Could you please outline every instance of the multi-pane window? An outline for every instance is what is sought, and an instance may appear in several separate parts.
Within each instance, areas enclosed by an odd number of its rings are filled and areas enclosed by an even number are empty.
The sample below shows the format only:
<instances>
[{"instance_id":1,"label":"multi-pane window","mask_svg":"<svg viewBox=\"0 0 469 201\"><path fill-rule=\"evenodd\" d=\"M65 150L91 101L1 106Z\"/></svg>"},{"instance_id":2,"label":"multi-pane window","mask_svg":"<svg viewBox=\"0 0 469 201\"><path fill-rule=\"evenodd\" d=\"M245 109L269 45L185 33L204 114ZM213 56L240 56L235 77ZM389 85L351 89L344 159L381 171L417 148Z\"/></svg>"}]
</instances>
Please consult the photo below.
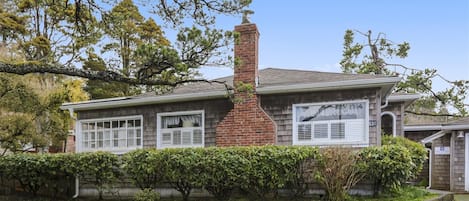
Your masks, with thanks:
<instances>
[{"instance_id":1,"label":"multi-pane window","mask_svg":"<svg viewBox=\"0 0 469 201\"><path fill-rule=\"evenodd\" d=\"M368 101L366 100L356 101L334 102L304 104L297 104L293 105L293 143L301 145L336 145L345 144L368 145L368 131L367 127L368 115Z\"/></svg>"},{"instance_id":2,"label":"multi-pane window","mask_svg":"<svg viewBox=\"0 0 469 201\"><path fill-rule=\"evenodd\" d=\"M177 147L200 147L204 146L204 115L203 111L189 111L187 112L159 113L158 115L158 124L157 122L158 129L157 133L158 139L158 148Z\"/></svg>"},{"instance_id":3,"label":"multi-pane window","mask_svg":"<svg viewBox=\"0 0 469 201\"><path fill-rule=\"evenodd\" d=\"M94 120L84 120L80 121L81 127L81 147L80 151L95 151L100 150L116 152L122 152L142 147L142 119L139 115L134 117L125 117Z\"/></svg>"}]
</instances>

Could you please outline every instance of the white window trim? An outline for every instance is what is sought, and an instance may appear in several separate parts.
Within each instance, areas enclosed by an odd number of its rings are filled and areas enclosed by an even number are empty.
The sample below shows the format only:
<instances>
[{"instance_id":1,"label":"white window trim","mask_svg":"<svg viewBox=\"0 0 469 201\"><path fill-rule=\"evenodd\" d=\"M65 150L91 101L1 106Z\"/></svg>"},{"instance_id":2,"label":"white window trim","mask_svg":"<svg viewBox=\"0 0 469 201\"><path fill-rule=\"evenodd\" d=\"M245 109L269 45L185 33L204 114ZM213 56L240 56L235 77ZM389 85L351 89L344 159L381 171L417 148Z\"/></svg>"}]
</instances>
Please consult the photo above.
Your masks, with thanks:
<instances>
[{"instance_id":1,"label":"white window trim","mask_svg":"<svg viewBox=\"0 0 469 201\"><path fill-rule=\"evenodd\" d=\"M351 145L355 147L365 147L369 146L369 99L360 99L358 100L341 101L321 102L309 103L293 104L292 107L292 145L306 145L321 146L344 145ZM309 142L302 141L298 141L297 125L296 118L296 107L307 106L325 105L326 104L331 105L336 104L359 103L363 102L365 103L365 126L364 124L365 140L363 141L334 141L327 142L323 141L321 142L307 141Z\"/></svg>"},{"instance_id":2,"label":"white window trim","mask_svg":"<svg viewBox=\"0 0 469 201\"><path fill-rule=\"evenodd\" d=\"M108 151L115 154L122 154L136 149L143 148L144 138L144 128L143 115L134 115L132 116L124 116L114 117L104 118L86 119L82 119L77 121L76 123L76 127L75 127L78 134L77 136L76 134L76 142L75 144L76 148L75 148L77 153L84 152ZM135 146L131 148L122 148L118 149L114 148L108 149L110 148L96 149L93 150L89 149L84 150L82 146L82 128L81 124L83 123L101 121L106 121L134 119L139 118L141 122L142 135L141 138L142 141L140 146Z\"/></svg>"},{"instance_id":3,"label":"white window trim","mask_svg":"<svg viewBox=\"0 0 469 201\"><path fill-rule=\"evenodd\" d=\"M381 113L381 118L385 115L390 115L392 118L392 136L395 137L396 137L397 133L396 135L396 118L397 118L395 114L394 113L389 111L386 111Z\"/></svg>"},{"instance_id":4,"label":"white window trim","mask_svg":"<svg viewBox=\"0 0 469 201\"><path fill-rule=\"evenodd\" d=\"M157 127L156 131L157 137L156 139L157 143L157 149L172 148L178 148L199 147L204 147L205 145L205 111L203 110L193 110L191 111L185 111L171 112L157 113ZM202 138L202 144L200 145L178 145L164 146L163 148L162 142L161 123L161 117L164 116L171 116L188 115L192 115L194 114L201 114L201 118L202 118L201 122Z\"/></svg>"}]
</instances>

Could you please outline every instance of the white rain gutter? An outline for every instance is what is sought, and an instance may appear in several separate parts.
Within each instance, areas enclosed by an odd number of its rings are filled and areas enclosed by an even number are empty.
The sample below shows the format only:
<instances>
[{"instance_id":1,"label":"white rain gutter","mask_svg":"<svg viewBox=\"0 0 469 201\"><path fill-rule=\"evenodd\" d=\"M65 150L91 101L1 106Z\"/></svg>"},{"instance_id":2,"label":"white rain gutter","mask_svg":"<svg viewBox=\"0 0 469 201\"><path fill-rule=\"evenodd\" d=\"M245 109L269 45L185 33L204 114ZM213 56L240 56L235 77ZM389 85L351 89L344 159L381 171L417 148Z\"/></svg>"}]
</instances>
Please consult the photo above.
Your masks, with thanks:
<instances>
[{"instance_id":1,"label":"white rain gutter","mask_svg":"<svg viewBox=\"0 0 469 201\"><path fill-rule=\"evenodd\" d=\"M426 189L430 189L431 187L432 181L431 177L432 179L431 175L432 177L432 164L431 166L432 162L432 150L428 148L425 149L428 151L429 155L429 176L428 174L429 178L429 183L427 187L426 188Z\"/></svg>"},{"instance_id":2,"label":"white rain gutter","mask_svg":"<svg viewBox=\"0 0 469 201\"><path fill-rule=\"evenodd\" d=\"M75 194L71 197L74 199L76 199L79 195L79 180L78 176L75 176ZM76 121L77 120L74 115L74 109L72 108L68 108L69 112L71 118Z\"/></svg>"},{"instance_id":3,"label":"white rain gutter","mask_svg":"<svg viewBox=\"0 0 469 201\"><path fill-rule=\"evenodd\" d=\"M402 79L398 77L386 77L384 78L367 79L359 80L348 80L332 82L308 83L304 84L286 85L267 86L258 88L256 90L258 94L273 94L289 92L289 93L294 92L320 91L328 90L341 89L367 88L376 87L382 86L386 84L394 84Z\"/></svg>"},{"instance_id":4,"label":"white rain gutter","mask_svg":"<svg viewBox=\"0 0 469 201\"><path fill-rule=\"evenodd\" d=\"M421 98L421 95L419 94L401 94L399 95L392 95L388 97L389 101L389 102L393 102L406 101L415 100Z\"/></svg>"},{"instance_id":5,"label":"white rain gutter","mask_svg":"<svg viewBox=\"0 0 469 201\"><path fill-rule=\"evenodd\" d=\"M421 143L424 144L429 143L433 143L431 142L443 136L448 132L450 132L446 130L442 130L425 138L421 140Z\"/></svg>"},{"instance_id":6,"label":"white rain gutter","mask_svg":"<svg viewBox=\"0 0 469 201\"><path fill-rule=\"evenodd\" d=\"M443 128L443 126L439 125L427 125L423 126L406 126L404 127L404 131L425 131L436 130L434 131L438 130L442 130Z\"/></svg>"},{"instance_id":7,"label":"white rain gutter","mask_svg":"<svg viewBox=\"0 0 469 201\"><path fill-rule=\"evenodd\" d=\"M72 108L76 110L75 111L91 109L99 109L120 107L142 105L156 103L163 103L183 101L197 100L206 99L225 97L227 91L214 91L210 92L195 93L185 94L178 94L157 96L138 98L127 98L119 100L110 100L108 99L98 100L91 102L66 103L59 108L64 109Z\"/></svg>"},{"instance_id":8,"label":"white rain gutter","mask_svg":"<svg viewBox=\"0 0 469 201\"><path fill-rule=\"evenodd\" d=\"M404 127L404 131L422 131L439 130L443 131L454 130L465 130L469 129L469 125L465 125L461 124L462 125L433 125L415 126L406 126Z\"/></svg>"},{"instance_id":9,"label":"white rain gutter","mask_svg":"<svg viewBox=\"0 0 469 201\"><path fill-rule=\"evenodd\" d=\"M436 133L421 140L421 144L422 143L424 147L426 143L433 143L433 140L435 140L445 135L448 131L443 130ZM428 162L429 170L429 183L426 189L430 189L431 188L432 180L431 178L432 174L432 150L428 148L426 148L429 154L429 164Z\"/></svg>"},{"instance_id":10,"label":"white rain gutter","mask_svg":"<svg viewBox=\"0 0 469 201\"><path fill-rule=\"evenodd\" d=\"M200 92L196 93L178 94L163 95L159 96L136 98L130 98L126 97L110 99L106 99L82 102L74 103L65 103L59 108L64 109L74 108L76 112L80 110L99 109L132 106L161 103L175 102L197 100L202 100L226 97L226 90L218 90L220 91ZM387 77L383 78L368 79L356 80L350 80L331 82L313 83L289 85L282 85L261 87L257 88L256 93L262 95L283 93L302 92L333 90L349 89L362 88L381 87L384 85L393 85L402 79L398 77ZM386 93L390 90L388 90L383 93Z\"/></svg>"},{"instance_id":11,"label":"white rain gutter","mask_svg":"<svg viewBox=\"0 0 469 201\"><path fill-rule=\"evenodd\" d=\"M381 109L386 108L387 107L389 102L388 99L389 98L386 98L385 103L384 105L381 105Z\"/></svg>"},{"instance_id":12,"label":"white rain gutter","mask_svg":"<svg viewBox=\"0 0 469 201\"><path fill-rule=\"evenodd\" d=\"M442 127L444 128L442 129L449 130L464 130L469 129L469 125L447 125Z\"/></svg>"}]
</instances>

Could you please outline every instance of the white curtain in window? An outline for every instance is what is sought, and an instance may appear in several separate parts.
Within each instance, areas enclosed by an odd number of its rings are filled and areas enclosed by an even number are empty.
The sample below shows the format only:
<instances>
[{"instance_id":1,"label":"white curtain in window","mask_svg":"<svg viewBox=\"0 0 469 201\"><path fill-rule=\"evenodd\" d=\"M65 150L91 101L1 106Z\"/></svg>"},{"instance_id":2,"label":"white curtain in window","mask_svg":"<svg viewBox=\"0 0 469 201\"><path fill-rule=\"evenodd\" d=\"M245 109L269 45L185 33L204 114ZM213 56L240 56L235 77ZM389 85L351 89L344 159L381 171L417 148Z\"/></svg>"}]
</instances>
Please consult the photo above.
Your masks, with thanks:
<instances>
[{"instance_id":1,"label":"white curtain in window","mask_svg":"<svg viewBox=\"0 0 469 201\"><path fill-rule=\"evenodd\" d=\"M200 126L201 122L201 115L199 114L195 114L197 115L190 115L170 116L166 116L162 117L162 127L165 128L174 128L186 126L192 126L196 127Z\"/></svg>"},{"instance_id":2,"label":"white curtain in window","mask_svg":"<svg viewBox=\"0 0 469 201\"><path fill-rule=\"evenodd\" d=\"M297 122L319 121L324 120L330 120L353 119L361 119L365 118L365 103L345 103L343 104L329 104L321 105L301 106L297 107L297 114L296 118Z\"/></svg>"}]
</instances>

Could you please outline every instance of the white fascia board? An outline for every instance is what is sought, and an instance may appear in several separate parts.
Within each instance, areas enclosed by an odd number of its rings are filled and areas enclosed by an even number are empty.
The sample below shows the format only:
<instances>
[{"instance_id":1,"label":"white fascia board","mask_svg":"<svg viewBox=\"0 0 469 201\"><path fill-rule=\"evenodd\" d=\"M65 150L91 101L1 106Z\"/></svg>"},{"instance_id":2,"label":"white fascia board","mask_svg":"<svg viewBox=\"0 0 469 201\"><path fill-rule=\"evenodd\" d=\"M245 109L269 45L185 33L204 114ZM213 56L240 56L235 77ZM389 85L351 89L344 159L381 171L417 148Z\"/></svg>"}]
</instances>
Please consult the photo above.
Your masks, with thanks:
<instances>
[{"instance_id":1,"label":"white fascia board","mask_svg":"<svg viewBox=\"0 0 469 201\"><path fill-rule=\"evenodd\" d=\"M425 138L421 140L421 143L424 144L431 142L445 135L448 131L444 130L440 131Z\"/></svg>"},{"instance_id":2,"label":"white fascia board","mask_svg":"<svg viewBox=\"0 0 469 201\"><path fill-rule=\"evenodd\" d=\"M415 125L417 126L406 126L404 127L404 131L419 131L444 130L465 130L469 129L469 125L419 125L421 126Z\"/></svg>"},{"instance_id":3,"label":"white fascia board","mask_svg":"<svg viewBox=\"0 0 469 201\"><path fill-rule=\"evenodd\" d=\"M211 99L218 98L222 98L226 96L226 91L211 91L211 92L165 95L141 98L122 98L119 100L95 101L74 103L66 103L61 106L61 109L73 109L76 111L82 110L111 108L129 106L135 106L139 105L185 101ZM287 93L297 92L320 91L331 90L348 89L367 88L389 86L389 89L402 79L398 77L384 77L382 78L356 80L351 80L331 82L311 83L305 84L285 85L261 87L256 89L257 94L264 95L270 94Z\"/></svg>"},{"instance_id":4,"label":"white fascia board","mask_svg":"<svg viewBox=\"0 0 469 201\"><path fill-rule=\"evenodd\" d=\"M204 100L208 99L221 98L226 96L226 91L214 91L210 92L196 93L182 94L178 94L155 96L152 97L134 98L122 100L111 101L101 102L83 103L63 104L60 108L64 110L67 109L72 108L76 111L94 109L100 109L131 106L136 106L140 105L162 103L175 102L197 100Z\"/></svg>"},{"instance_id":5,"label":"white fascia board","mask_svg":"<svg viewBox=\"0 0 469 201\"><path fill-rule=\"evenodd\" d=\"M443 126L443 129L446 130L464 130L469 129L469 125L464 125L460 124L462 125L447 125Z\"/></svg>"},{"instance_id":6,"label":"white fascia board","mask_svg":"<svg viewBox=\"0 0 469 201\"><path fill-rule=\"evenodd\" d=\"M345 89L367 88L376 87L380 87L386 85L394 85L402 79L398 77L386 77L384 78L367 79L357 80L350 80L331 82L310 83L304 84L287 85L269 86L257 88L257 93L262 95L267 94L289 93L294 92L322 91L328 90Z\"/></svg>"},{"instance_id":7,"label":"white fascia board","mask_svg":"<svg viewBox=\"0 0 469 201\"><path fill-rule=\"evenodd\" d=\"M414 126L404 126L404 131L423 131L438 130L442 130L443 128L443 126L441 125L416 125Z\"/></svg>"},{"instance_id":8,"label":"white fascia board","mask_svg":"<svg viewBox=\"0 0 469 201\"><path fill-rule=\"evenodd\" d=\"M409 101L412 101L420 98L422 96L419 94L401 94L397 95L391 95L388 97L388 101L391 102Z\"/></svg>"},{"instance_id":9,"label":"white fascia board","mask_svg":"<svg viewBox=\"0 0 469 201\"><path fill-rule=\"evenodd\" d=\"M114 98L110 98L100 99L85 101L78 102L72 103L63 103L62 106L74 105L81 104L97 103L100 102L109 102L123 100L131 98L129 97L118 97Z\"/></svg>"}]
</instances>

